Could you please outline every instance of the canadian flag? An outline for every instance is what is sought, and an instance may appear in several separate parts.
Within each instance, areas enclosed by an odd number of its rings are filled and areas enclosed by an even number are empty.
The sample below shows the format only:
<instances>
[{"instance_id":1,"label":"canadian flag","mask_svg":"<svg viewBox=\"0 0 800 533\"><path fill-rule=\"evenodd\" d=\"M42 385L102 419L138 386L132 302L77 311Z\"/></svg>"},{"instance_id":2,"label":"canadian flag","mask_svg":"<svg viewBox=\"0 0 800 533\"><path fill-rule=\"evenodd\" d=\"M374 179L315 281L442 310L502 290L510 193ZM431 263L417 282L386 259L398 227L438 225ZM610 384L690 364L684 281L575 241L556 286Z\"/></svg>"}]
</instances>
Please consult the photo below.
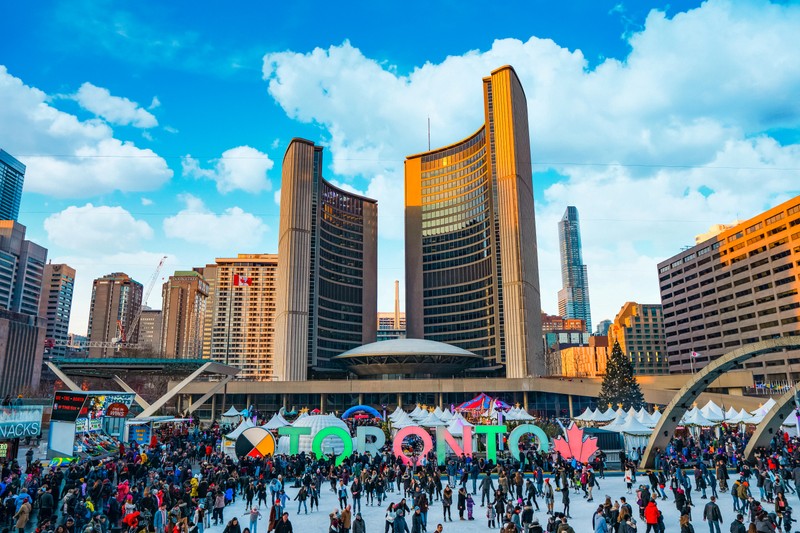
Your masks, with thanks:
<instances>
[{"instance_id":1,"label":"canadian flag","mask_svg":"<svg viewBox=\"0 0 800 533\"><path fill-rule=\"evenodd\" d=\"M235 286L251 286L252 284L252 278L246 276L234 275L233 284Z\"/></svg>"}]
</instances>

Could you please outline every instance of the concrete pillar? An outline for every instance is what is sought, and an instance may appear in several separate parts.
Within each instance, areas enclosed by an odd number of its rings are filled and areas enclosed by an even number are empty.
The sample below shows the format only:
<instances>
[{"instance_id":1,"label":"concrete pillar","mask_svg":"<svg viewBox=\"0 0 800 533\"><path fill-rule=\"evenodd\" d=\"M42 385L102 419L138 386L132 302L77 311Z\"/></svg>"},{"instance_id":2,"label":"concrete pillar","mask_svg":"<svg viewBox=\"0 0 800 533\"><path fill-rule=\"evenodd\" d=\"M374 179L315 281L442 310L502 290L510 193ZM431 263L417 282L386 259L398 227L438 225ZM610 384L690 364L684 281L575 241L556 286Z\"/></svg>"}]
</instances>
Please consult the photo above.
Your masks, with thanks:
<instances>
[{"instance_id":1,"label":"concrete pillar","mask_svg":"<svg viewBox=\"0 0 800 533\"><path fill-rule=\"evenodd\" d=\"M402 409L402 395L403 394L399 393L397 395L397 405L401 407Z\"/></svg>"},{"instance_id":2,"label":"concrete pillar","mask_svg":"<svg viewBox=\"0 0 800 533\"><path fill-rule=\"evenodd\" d=\"M216 394L212 396L211 401L211 415L210 420L214 420L215 417L214 414L216 410L216 402L217 396Z\"/></svg>"},{"instance_id":3,"label":"concrete pillar","mask_svg":"<svg viewBox=\"0 0 800 533\"><path fill-rule=\"evenodd\" d=\"M288 409L288 395L286 394L282 394L281 397L281 404L284 409Z\"/></svg>"},{"instance_id":4,"label":"concrete pillar","mask_svg":"<svg viewBox=\"0 0 800 533\"><path fill-rule=\"evenodd\" d=\"M528 392L526 391L524 392L523 393L523 406L526 411L528 410Z\"/></svg>"},{"instance_id":5,"label":"concrete pillar","mask_svg":"<svg viewBox=\"0 0 800 533\"><path fill-rule=\"evenodd\" d=\"M324 393L320 393L320 412L324 414L327 410L327 401L326 397Z\"/></svg>"},{"instance_id":6,"label":"concrete pillar","mask_svg":"<svg viewBox=\"0 0 800 533\"><path fill-rule=\"evenodd\" d=\"M569 418L572 418L573 414L573 399L572 394L568 395L568 414Z\"/></svg>"},{"instance_id":7,"label":"concrete pillar","mask_svg":"<svg viewBox=\"0 0 800 533\"><path fill-rule=\"evenodd\" d=\"M358 403L359 405L363 405L364 403L364 395L363 393L359 393L358 396Z\"/></svg>"}]
</instances>

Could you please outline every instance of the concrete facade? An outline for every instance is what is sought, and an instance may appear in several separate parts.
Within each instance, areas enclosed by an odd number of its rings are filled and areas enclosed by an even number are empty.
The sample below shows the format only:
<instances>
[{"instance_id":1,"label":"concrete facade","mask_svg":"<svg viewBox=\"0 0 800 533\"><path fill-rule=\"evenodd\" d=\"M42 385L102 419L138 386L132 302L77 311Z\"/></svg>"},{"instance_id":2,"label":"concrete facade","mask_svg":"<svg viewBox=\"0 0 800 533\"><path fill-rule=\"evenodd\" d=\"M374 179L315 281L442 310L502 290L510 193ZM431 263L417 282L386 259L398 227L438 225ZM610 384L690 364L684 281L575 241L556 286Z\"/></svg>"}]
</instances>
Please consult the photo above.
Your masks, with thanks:
<instances>
[{"instance_id":1,"label":"concrete facade","mask_svg":"<svg viewBox=\"0 0 800 533\"><path fill-rule=\"evenodd\" d=\"M200 273L193 271L178 271L162 285L162 315L160 345L160 352L163 357L172 358L198 358L202 356L203 348L203 336L209 289L209 285Z\"/></svg>"},{"instance_id":2,"label":"concrete facade","mask_svg":"<svg viewBox=\"0 0 800 533\"><path fill-rule=\"evenodd\" d=\"M25 239L27 227L12 220L0 220L0 307L11 311L35 316L39 314L39 303L41 295L44 271L47 258L47 250L41 246Z\"/></svg>"},{"instance_id":3,"label":"concrete facade","mask_svg":"<svg viewBox=\"0 0 800 533\"><path fill-rule=\"evenodd\" d=\"M280 258L277 276L275 379L300 381L319 375L343 374L341 368L330 360L335 356L376 339L377 288L377 202L337 188L321 177L323 148L303 139L292 139L283 159L278 254Z\"/></svg>"},{"instance_id":4,"label":"concrete facade","mask_svg":"<svg viewBox=\"0 0 800 533\"><path fill-rule=\"evenodd\" d=\"M138 343L139 329L131 332L131 325L134 318L142 308L143 286L125 273L113 273L94 280L93 284L87 337L90 342L103 342L110 343L121 338L123 331L126 342L131 343ZM96 346L89 349L89 357L110 357L114 355L116 349L111 346Z\"/></svg>"},{"instance_id":5,"label":"concrete facade","mask_svg":"<svg viewBox=\"0 0 800 533\"><path fill-rule=\"evenodd\" d=\"M66 355L69 338L68 328L69 324L76 272L73 268L65 264L55 264L49 263L44 266L42 289L39 305L39 316L47 318L46 337L55 341L55 345L49 349L48 357L62 357Z\"/></svg>"},{"instance_id":6,"label":"concrete facade","mask_svg":"<svg viewBox=\"0 0 800 533\"><path fill-rule=\"evenodd\" d=\"M478 372L516 378L545 374L545 366L541 338L541 312L528 120L525 94L513 68L505 65L483 80L485 123L476 133L452 145L407 157L405 164L405 223L407 335L451 344L482 356L485 360Z\"/></svg>"},{"instance_id":7,"label":"concrete facade","mask_svg":"<svg viewBox=\"0 0 800 533\"><path fill-rule=\"evenodd\" d=\"M278 256L274 254L240 254L234 258L217 258L215 263L202 269L203 278L208 282L209 302L204 323L203 356L220 363L241 368L238 378L258 381L270 380L274 378L276 287L278 264ZM233 284L238 275L241 284ZM250 280L248 284L240 280Z\"/></svg>"},{"instance_id":8,"label":"concrete facade","mask_svg":"<svg viewBox=\"0 0 800 533\"><path fill-rule=\"evenodd\" d=\"M658 264L658 270L670 372L689 372L703 367L729 351L762 341L800 333L800 195L741 223L726 227L712 237ZM800 381L800 351L792 350L765 355L742 364L752 372L757 383L782 384Z\"/></svg>"},{"instance_id":9,"label":"concrete facade","mask_svg":"<svg viewBox=\"0 0 800 533\"><path fill-rule=\"evenodd\" d=\"M140 318L138 326L138 336L139 346L147 353L155 355L160 355L161 346L162 324L162 310L143 309Z\"/></svg>"}]
</instances>

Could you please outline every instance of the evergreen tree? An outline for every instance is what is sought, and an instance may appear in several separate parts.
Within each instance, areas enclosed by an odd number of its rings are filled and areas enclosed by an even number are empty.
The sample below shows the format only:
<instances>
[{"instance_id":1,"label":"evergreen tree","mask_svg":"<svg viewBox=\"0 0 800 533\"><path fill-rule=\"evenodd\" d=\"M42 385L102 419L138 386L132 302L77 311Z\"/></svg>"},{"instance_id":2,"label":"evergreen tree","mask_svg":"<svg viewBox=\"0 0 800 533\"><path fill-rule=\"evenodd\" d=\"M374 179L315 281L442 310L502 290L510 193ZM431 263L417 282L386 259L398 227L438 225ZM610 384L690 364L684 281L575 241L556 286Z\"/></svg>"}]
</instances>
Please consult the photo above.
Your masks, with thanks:
<instances>
[{"instance_id":1,"label":"evergreen tree","mask_svg":"<svg viewBox=\"0 0 800 533\"><path fill-rule=\"evenodd\" d=\"M600 405L604 406L610 403L615 410L618 404L622 404L622 409L627 410L631 407L638 411L644 404L644 399L638 382L635 377L632 363L622 352L619 342L615 341L612 351L607 363L605 376L603 380L599 401Z\"/></svg>"}]
</instances>

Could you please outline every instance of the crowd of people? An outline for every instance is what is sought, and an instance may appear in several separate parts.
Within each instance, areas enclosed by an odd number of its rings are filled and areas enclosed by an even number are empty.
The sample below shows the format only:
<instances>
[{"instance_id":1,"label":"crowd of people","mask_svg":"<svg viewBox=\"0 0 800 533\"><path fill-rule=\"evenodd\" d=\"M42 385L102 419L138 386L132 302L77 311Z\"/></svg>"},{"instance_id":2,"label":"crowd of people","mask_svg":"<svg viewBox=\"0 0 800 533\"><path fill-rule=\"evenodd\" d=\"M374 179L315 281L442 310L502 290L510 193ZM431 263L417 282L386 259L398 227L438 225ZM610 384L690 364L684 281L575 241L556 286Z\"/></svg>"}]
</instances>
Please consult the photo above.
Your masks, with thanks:
<instances>
[{"instance_id":1,"label":"crowd of people","mask_svg":"<svg viewBox=\"0 0 800 533\"><path fill-rule=\"evenodd\" d=\"M320 513L318 531L333 533L423 533L444 530L449 522L484 522L487 529L508 533L569 533L590 530L598 533L665 532L692 533L701 522L712 533L723 531L765 533L793 530L791 499L796 498L800 479L800 448L796 439L776 438L749 462L742 457L744 437L727 428L719 435L675 438L666 450L658 451L655 469L642 471L637 468L638 451L620 456L625 493L614 497L601 489L607 459L602 451L586 464L537 450L534 442L528 443L519 461L506 456L496 462L455 455L440 467L432 456L415 467L406 466L387 450L380 455L354 454L336 467L333 457L316 458L308 453L236 460L220 451L221 439L228 427L179 424L163 428L149 446L120 442L118 455L101 459L86 459L64 466L46 466L29 451L23 460L3 463L0 478L0 527L3 533L115 533L202 533L210 527L223 527L223 533L293 532L292 515ZM583 509L596 505L590 523L572 524L573 498ZM384 524L367 523L362 513L366 507L378 508ZM663 510L673 504L680 517L678 523L666 523ZM321 511L320 502L337 504L334 512ZM245 514L230 514L244 503Z\"/></svg>"}]
</instances>

